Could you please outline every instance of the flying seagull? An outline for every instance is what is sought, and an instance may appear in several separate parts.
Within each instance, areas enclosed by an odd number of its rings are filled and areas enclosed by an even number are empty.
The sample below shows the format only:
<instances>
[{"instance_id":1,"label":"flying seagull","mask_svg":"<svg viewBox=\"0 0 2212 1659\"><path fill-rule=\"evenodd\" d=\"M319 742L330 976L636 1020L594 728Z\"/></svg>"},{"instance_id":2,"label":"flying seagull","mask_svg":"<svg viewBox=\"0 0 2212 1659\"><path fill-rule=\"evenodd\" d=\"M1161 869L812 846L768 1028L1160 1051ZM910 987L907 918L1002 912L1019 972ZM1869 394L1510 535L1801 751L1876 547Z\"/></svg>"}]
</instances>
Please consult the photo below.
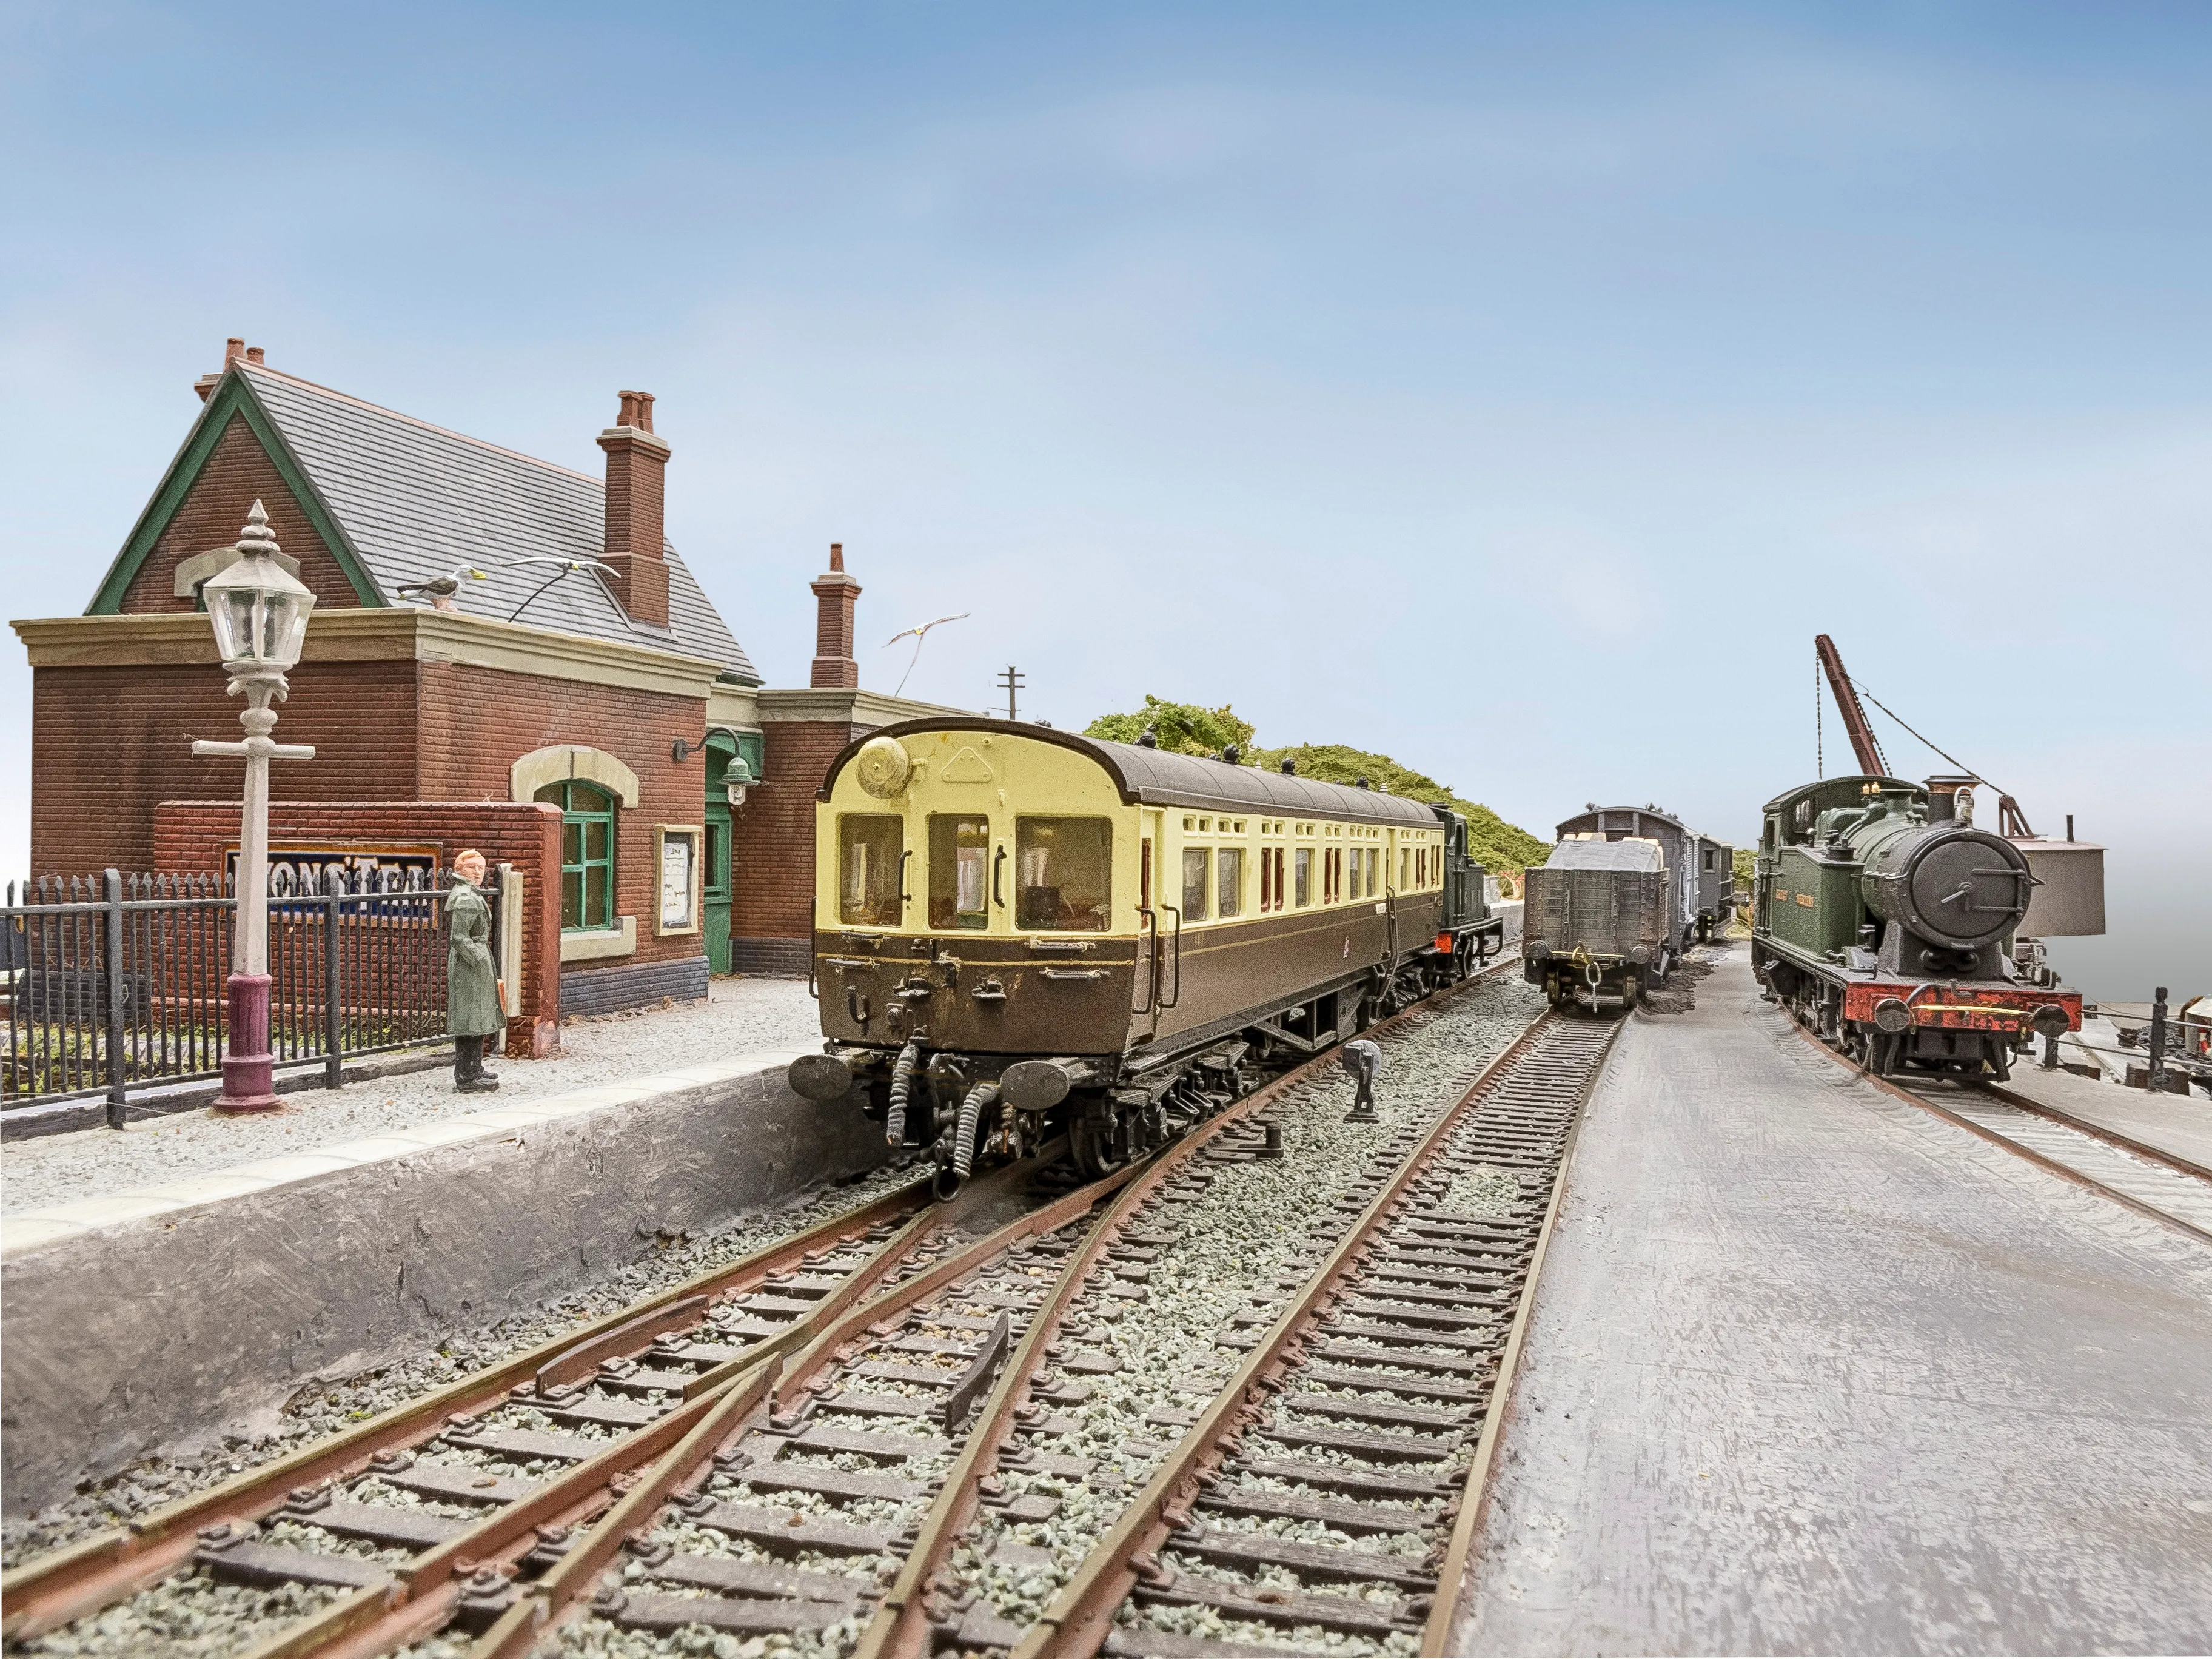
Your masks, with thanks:
<instances>
[{"instance_id":1,"label":"flying seagull","mask_svg":"<svg viewBox=\"0 0 2212 1659\"><path fill-rule=\"evenodd\" d=\"M940 617L927 623L904 629L886 641L885 649L911 635L916 641L913 655L893 696L899 696L914 667L918 662L919 655L927 633L935 627L949 623L968 618L972 613L959 613Z\"/></svg>"},{"instance_id":2,"label":"flying seagull","mask_svg":"<svg viewBox=\"0 0 2212 1659\"><path fill-rule=\"evenodd\" d=\"M509 565L537 565L558 567L550 577L531 592L506 620L513 622L541 594L564 577L592 568L611 574L618 574L614 567L600 560L591 558L565 558L544 555L525 555L508 561Z\"/></svg>"}]
</instances>

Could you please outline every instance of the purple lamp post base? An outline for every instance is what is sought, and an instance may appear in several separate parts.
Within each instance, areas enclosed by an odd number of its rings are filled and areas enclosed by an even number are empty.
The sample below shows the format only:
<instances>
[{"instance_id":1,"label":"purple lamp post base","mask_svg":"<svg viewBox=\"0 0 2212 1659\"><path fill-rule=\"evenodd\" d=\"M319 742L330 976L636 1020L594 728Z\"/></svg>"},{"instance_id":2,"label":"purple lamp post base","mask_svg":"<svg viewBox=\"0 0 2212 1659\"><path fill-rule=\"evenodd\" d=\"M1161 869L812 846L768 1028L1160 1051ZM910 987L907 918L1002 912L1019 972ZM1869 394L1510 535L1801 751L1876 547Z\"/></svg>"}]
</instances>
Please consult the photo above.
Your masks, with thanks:
<instances>
[{"instance_id":1,"label":"purple lamp post base","mask_svg":"<svg viewBox=\"0 0 2212 1659\"><path fill-rule=\"evenodd\" d=\"M217 1114L230 1115L281 1109L282 1103L273 1090L273 1060L270 1042L270 999L271 977L265 974L233 973L228 981L228 1044L222 1062L222 1091L211 1107Z\"/></svg>"}]
</instances>

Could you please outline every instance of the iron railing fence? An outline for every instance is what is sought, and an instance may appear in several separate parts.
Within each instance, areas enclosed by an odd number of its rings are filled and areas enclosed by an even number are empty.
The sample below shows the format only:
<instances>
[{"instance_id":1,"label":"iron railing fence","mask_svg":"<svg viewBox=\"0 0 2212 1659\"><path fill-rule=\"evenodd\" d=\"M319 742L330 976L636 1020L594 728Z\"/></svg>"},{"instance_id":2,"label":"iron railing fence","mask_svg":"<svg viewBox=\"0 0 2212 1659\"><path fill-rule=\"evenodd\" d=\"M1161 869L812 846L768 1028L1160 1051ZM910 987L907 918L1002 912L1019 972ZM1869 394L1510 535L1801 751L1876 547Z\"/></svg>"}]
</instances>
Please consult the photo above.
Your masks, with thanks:
<instances>
[{"instance_id":1,"label":"iron railing fence","mask_svg":"<svg viewBox=\"0 0 2212 1659\"><path fill-rule=\"evenodd\" d=\"M97 878L42 878L7 886L0 910L0 1110L105 1091L110 1127L121 1127L131 1090L218 1076L227 1032L227 988L237 905L229 878L214 874L124 875L112 868ZM337 1086L345 1057L431 1042L446 1035L446 884L439 872L330 869L308 890L286 886L270 898L270 1050L279 1066L322 1059L329 1086ZM492 939L500 939L500 883L479 890L493 910Z\"/></svg>"}]
</instances>

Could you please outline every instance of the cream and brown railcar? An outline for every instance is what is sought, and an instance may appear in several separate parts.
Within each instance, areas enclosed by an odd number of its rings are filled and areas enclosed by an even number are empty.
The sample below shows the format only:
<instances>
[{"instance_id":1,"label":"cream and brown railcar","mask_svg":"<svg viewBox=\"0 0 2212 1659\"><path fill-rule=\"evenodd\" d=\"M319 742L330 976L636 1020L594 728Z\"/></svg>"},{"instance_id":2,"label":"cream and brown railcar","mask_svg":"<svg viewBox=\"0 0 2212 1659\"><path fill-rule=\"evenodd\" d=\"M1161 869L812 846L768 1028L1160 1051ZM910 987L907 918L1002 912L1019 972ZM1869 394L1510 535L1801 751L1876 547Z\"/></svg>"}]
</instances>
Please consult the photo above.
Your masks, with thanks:
<instances>
[{"instance_id":1,"label":"cream and brown railcar","mask_svg":"<svg viewBox=\"0 0 2212 1659\"><path fill-rule=\"evenodd\" d=\"M820 794L813 965L826 1052L794 1065L793 1083L812 1098L860 1097L907 1144L933 1144L952 1179L965 1176L981 1145L1018 1153L1064 1123L1079 1164L1102 1170L1141 1152L1236 1096L1248 1065L1316 1050L1457 976L1498 948L1504 924L1488 915L1457 815L1401 797L1017 723L979 719L904 722L854 744L834 763Z\"/></svg>"}]
</instances>

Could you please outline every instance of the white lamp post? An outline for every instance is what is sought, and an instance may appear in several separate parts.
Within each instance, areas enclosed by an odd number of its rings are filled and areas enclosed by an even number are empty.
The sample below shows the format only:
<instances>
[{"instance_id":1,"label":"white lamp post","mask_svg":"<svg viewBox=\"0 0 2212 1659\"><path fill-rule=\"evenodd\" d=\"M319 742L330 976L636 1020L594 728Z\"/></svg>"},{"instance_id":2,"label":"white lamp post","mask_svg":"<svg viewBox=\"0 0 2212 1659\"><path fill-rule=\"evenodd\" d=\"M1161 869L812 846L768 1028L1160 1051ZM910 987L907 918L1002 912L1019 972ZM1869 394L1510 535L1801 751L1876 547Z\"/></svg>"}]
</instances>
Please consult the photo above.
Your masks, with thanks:
<instances>
[{"instance_id":1,"label":"white lamp post","mask_svg":"<svg viewBox=\"0 0 2212 1659\"><path fill-rule=\"evenodd\" d=\"M268 963L267 852L270 759L313 759L313 746L277 744L269 736L279 718L270 705L288 697L287 673L300 659L308 615L316 602L314 594L279 565L263 504L256 500L236 547L240 557L204 584L202 592L233 696L243 693L248 703L239 717L247 736L240 743L194 741L195 756L241 757L246 761L236 885L237 908L232 969L228 986L228 1039L222 1066L223 1086L214 1109L232 1112L274 1109L280 1104L273 1091Z\"/></svg>"}]
</instances>

